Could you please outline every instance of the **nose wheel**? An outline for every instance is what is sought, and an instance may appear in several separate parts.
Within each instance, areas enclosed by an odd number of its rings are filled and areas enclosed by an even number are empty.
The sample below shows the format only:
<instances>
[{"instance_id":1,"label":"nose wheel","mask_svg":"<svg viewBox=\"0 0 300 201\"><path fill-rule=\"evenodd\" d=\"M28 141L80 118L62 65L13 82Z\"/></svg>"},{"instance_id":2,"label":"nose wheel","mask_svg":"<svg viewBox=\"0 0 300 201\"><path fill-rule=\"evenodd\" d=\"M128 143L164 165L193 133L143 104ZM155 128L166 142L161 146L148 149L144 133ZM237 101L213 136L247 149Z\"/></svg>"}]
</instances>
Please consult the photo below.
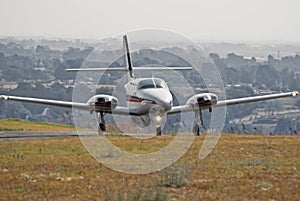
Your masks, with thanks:
<instances>
[{"instance_id":1,"label":"nose wheel","mask_svg":"<svg viewBox=\"0 0 300 201\"><path fill-rule=\"evenodd\" d=\"M99 129L98 127L99 131L105 132L103 131L106 131L106 127L105 123L101 122L100 124L99 122Z\"/></svg>"},{"instance_id":2,"label":"nose wheel","mask_svg":"<svg viewBox=\"0 0 300 201\"><path fill-rule=\"evenodd\" d=\"M162 130L161 123L162 117L160 116L156 116L156 120L155 118L156 124L156 134L157 136L161 136L162 134Z\"/></svg>"},{"instance_id":3,"label":"nose wheel","mask_svg":"<svg viewBox=\"0 0 300 201\"><path fill-rule=\"evenodd\" d=\"M157 136L161 136L162 132L161 130L161 126L159 125L157 125L156 128L156 134Z\"/></svg>"}]
</instances>

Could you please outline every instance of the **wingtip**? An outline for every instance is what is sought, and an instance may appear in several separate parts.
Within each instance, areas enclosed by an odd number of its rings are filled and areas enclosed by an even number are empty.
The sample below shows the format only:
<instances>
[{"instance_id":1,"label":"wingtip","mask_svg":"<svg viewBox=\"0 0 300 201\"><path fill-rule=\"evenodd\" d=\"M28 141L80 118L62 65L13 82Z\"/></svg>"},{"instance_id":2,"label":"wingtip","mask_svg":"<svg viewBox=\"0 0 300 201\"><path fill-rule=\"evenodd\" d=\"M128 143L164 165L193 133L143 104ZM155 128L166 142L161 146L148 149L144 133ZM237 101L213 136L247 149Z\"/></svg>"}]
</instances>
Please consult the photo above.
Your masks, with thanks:
<instances>
[{"instance_id":1,"label":"wingtip","mask_svg":"<svg viewBox=\"0 0 300 201\"><path fill-rule=\"evenodd\" d=\"M8 100L9 98L9 96L4 95L0 95L0 99L4 100Z\"/></svg>"},{"instance_id":2,"label":"wingtip","mask_svg":"<svg viewBox=\"0 0 300 201\"><path fill-rule=\"evenodd\" d=\"M294 91L290 94L293 96L298 96L299 94L299 92L298 91Z\"/></svg>"}]
</instances>

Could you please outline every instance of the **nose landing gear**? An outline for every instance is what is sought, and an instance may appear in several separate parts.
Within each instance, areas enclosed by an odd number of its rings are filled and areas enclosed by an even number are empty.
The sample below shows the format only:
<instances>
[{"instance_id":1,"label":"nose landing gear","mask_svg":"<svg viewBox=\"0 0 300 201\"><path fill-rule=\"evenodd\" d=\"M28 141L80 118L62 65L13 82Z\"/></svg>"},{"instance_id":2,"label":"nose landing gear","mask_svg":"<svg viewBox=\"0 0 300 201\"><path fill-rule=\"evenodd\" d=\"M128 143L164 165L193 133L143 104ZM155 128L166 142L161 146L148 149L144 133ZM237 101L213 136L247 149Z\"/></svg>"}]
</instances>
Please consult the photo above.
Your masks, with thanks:
<instances>
[{"instance_id":1,"label":"nose landing gear","mask_svg":"<svg viewBox=\"0 0 300 201\"><path fill-rule=\"evenodd\" d=\"M162 132L161 130L161 126L162 125L158 124L156 126L156 134L157 136L161 136Z\"/></svg>"},{"instance_id":2,"label":"nose landing gear","mask_svg":"<svg viewBox=\"0 0 300 201\"><path fill-rule=\"evenodd\" d=\"M162 132L161 123L162 117L160 116L156 116L155 121L156 119L156 134L157 136L161 136Z\"/></svg>"}]
</instances>

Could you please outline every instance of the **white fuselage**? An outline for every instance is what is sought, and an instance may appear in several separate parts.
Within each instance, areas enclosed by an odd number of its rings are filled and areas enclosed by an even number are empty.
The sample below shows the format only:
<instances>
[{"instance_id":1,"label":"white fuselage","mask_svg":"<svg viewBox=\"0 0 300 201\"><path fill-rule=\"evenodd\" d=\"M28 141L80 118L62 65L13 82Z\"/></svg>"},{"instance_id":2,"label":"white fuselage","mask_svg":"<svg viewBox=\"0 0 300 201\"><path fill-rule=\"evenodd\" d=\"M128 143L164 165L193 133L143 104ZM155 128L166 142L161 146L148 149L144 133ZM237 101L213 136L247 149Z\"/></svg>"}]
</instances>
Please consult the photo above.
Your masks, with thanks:
<instances>
[{"instance_id":1,"label":"white fuselage","mask_svg":"<svg viewBox=\"0 0 300 201\"><path fill-rule=\"evenodd\" d=\"M138 113L142 115L153 115L160 116L169 111L170 111L173 105L173 99L170 91L166 83L162 79L156 78L134 78L128 82L125 86L127 97L127 105L131 110L135 110Z\"/></svg>"}]
</instances>

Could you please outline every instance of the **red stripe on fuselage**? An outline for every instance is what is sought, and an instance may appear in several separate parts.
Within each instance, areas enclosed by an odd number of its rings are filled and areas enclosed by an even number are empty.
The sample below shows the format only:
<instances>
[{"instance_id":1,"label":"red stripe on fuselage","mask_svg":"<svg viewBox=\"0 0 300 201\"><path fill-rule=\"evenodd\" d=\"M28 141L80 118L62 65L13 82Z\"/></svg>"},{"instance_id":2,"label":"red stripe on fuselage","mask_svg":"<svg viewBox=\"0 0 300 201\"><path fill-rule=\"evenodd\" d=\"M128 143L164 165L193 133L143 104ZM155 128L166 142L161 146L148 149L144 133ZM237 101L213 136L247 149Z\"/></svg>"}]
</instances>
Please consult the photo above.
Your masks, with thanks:
<instances>
[{"instance_id":1,"label":"red stripe on fuselage","mask_svg":"<svg viewBox=\"0 0 300 201\"><path fill-rule=\"evenodd\" d=\"M126 100L129 102L134 102L141 103L143 101L139 99L135 99L129 98Z\"/></svg>"},{"instance_id":2,"label":"red stripe on fuselage","mask_svg":"<svg viewBox=\"0 0 300 201\"><path fill-rule=\"evenodd\" d=\"M144 103L149 104L156 104L155 101L150 100L146 99L141 99L143 98L129 96L127 99L128 102L141 103L144 101L147 101ZM150 102L152 103L149 103Z\"/></svg>"}]
</instances>

